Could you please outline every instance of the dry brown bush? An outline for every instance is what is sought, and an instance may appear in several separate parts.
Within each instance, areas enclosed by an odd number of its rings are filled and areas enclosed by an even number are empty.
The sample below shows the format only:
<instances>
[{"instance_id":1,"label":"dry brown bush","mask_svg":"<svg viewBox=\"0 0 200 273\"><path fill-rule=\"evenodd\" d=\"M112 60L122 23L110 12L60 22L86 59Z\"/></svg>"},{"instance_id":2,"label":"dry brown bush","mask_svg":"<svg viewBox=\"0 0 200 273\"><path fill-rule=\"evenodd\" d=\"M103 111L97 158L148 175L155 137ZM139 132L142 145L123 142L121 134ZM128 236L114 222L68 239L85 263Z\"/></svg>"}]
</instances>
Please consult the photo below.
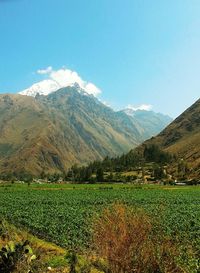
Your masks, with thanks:
<instances>
[{"instance_id":1,"label":"dry brown bush","mask_svg":"<svg viewBox=\"0 0 200 273\"><path fill-rule=\"evenodd\" d=\"M94 235L93 239L94 243L94 247L98 255L108 263L108 272L117 273L130 273L134 272L139 273L176 273L187 272L177 265L176 258L178 254L178 250L170 241L159 234L154 233L151 219L143 211L136 209L133 211L126 206L121 204L115 204L110 207L105 209L100 217L95 220L94 229Z\"/></svg>"}]
</instances>

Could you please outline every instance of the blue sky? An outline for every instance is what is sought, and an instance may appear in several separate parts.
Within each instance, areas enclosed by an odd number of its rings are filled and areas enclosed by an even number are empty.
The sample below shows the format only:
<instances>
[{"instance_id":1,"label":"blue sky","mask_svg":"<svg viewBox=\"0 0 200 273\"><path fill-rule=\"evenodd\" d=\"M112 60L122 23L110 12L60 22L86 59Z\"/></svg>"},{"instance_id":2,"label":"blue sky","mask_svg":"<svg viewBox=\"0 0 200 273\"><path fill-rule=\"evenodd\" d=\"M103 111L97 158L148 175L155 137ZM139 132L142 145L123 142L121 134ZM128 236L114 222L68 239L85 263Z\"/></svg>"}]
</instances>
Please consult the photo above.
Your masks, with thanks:
<instances>
[{"instance_id":1,"label":"blue sky","mask_svg":"<svg viewBox=\"0 0 200 273\"><path fill-rule=\"evenodd\" d=\"M151 104L154 110L168 114L174 117L178 115L200 97L200 0L169 0L165 1L155 0L37 0L0 0L0 93L11 92L18 92L47 77L35 72L50 66L56 71L64 67L78 73L85 81L93 83L102 91L99 98L117 109L123 108L130 104L136 106L143 104Z\"/></svg>"}]
</instances>

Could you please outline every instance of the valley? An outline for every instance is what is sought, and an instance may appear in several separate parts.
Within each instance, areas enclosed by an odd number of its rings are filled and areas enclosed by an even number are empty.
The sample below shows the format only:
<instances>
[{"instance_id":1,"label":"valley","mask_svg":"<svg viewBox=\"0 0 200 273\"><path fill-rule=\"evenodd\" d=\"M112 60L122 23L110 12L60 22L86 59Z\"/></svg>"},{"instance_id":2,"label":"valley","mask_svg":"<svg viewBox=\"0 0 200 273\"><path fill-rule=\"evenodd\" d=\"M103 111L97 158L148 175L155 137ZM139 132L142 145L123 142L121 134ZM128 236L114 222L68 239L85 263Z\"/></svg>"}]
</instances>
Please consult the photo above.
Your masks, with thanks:
<instances>
[{"instance_id":1,"label":"valley","mask_svg":"<svg viewBox=\"0 0 200 273\"><path fill-rule=\"evenodd\" d=\"M175 1L103 0L96 1L38 0L0 0L0 217L0 273L200 273L200 56L200 0Z\"/></svg>"}]
</instances>

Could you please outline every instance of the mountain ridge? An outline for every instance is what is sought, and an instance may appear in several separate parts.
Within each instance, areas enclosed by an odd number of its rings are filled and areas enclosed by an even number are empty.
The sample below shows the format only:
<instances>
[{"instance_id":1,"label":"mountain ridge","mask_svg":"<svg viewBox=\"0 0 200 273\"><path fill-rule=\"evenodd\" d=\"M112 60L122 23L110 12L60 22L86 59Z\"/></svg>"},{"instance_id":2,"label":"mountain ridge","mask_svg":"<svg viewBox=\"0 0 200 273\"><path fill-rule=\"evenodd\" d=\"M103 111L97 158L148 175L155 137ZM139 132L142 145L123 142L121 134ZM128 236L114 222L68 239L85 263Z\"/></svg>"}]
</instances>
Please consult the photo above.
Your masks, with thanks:
<instances>
[{"instance_id":1,"label":"mountain ridge","mask_svg":"<svg viewBox=\"0 0 200 273\"><path fill-rule=\"evenodd\" d=\"M100 160L107 156L116 156L127 152L141 143L147 138L147 128L144 128L138 120L129 116L122 112L116 112L102 103L92 95L87 95L76 86L60 89L47 95L28 96L17 94L8 94L0 95L0 126L1 130L0 137L0 172L27 173L31 173L37 175L44 171L49 173L58 172L63 172L74 164L86 164L92 161Z\"/></svg>"},{"instance_id":2,"label":"mountain ridge","mask_svg":"<svg viewBox=\"0 0 200 273\"><path fill-rule=\"evenodd\" d=\"M139 145L142 134L142 128L131 119L125 116L129 125L129 130L123 123L123 119L111 109L102 104L93 97L81 94L73 87L68 87L46 96L37 95L36 97L24 96L17 94L8 94L0 95L0 133L0 169L3 173L12 171L17 173L29 172L34 174L38 174L44 170L48 172L63 171L75 163L82 164L92 161L101 159L107 155L117 155L129 150L133 146Z\"/></svg>"}]
</instances>

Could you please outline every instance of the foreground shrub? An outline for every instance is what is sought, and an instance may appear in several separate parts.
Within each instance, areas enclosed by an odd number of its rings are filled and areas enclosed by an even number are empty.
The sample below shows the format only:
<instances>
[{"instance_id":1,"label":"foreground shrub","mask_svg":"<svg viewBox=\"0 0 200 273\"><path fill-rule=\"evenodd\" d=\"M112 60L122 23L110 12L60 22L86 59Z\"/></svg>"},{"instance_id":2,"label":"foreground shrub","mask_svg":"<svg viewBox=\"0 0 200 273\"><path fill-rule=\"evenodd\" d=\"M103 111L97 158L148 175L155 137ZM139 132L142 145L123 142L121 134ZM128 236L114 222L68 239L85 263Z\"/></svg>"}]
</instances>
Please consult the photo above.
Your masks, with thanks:
<instances>
[{"instance_id":1,"label":"foreground shrub","mask_svg":"<svg viewBox=\"0 0 200 273\"><path fill-rule=\"evenodd\" d=\"M177 263L177 259L179 252L176 246L168 239L161 235L159 230L157 235L155 231L154 231L151 219L142 211L138 210L132 210L124 205L116 204L104 210L100 218L95 221L94 228L94 247L98 255L103 258L107 263L107 272L118 273L127 273L131 272L144 273L176 273L187 272L180 267Z\"/></svg>"}]
</instances>

